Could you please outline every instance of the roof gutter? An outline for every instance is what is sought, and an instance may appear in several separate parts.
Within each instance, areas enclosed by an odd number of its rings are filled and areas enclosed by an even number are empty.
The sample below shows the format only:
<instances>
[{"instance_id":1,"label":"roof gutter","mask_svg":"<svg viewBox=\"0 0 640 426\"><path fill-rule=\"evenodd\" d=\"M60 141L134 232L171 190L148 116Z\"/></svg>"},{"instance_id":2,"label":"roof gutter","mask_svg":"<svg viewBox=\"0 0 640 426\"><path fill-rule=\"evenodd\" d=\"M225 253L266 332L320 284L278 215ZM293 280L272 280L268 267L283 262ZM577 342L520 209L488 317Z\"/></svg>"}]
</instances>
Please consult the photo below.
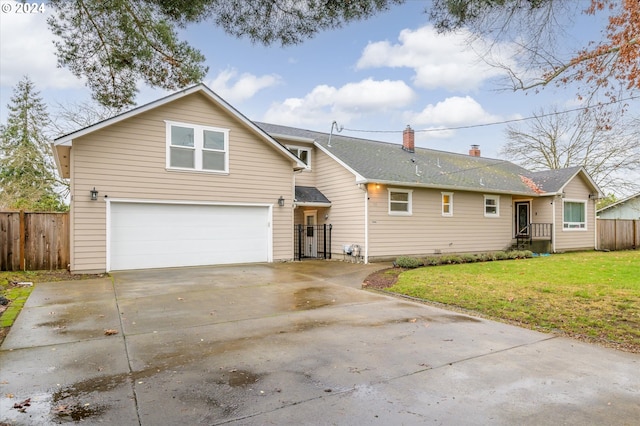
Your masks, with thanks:
<instances>
[{"instance_id":1,"label":"roof gutter","mask_svg":"<svg viewBox=\"0 0 640 426\"><path fill-rule=\"evenodd\" d=\"M390 181L386 180L378 180L365 178L356 180L356 183L361 184L380 184L420 188L439 189L455 191L461 191L485 193L513 195L519 195L533 197L545 197L559 195L556 193L546 193L538 194L526 192L499 190L488 188L471 188L465 187L444 185L428 184L413 182Z\"/></svg>"},{"instance_id":2,"label":"roof gutter","mask_svg":"<svg viewBox=\"0 0 640 426\"><path fill-rule=\"evenodd\" d=\"M330 203L316 202L300 202L294 201L294 206L314 207L330 207L333 205L329 202Z\"/></svg>"}]
</instances>

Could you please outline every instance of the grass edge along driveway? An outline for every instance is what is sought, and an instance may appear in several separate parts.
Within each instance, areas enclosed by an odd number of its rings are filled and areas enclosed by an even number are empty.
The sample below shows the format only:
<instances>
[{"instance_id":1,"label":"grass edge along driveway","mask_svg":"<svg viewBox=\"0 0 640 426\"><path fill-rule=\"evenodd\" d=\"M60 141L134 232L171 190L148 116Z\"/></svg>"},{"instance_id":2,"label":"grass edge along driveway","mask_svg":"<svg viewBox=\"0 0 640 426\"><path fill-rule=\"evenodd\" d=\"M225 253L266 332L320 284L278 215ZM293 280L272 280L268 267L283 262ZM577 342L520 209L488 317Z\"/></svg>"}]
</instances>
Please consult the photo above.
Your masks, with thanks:
<instances>
[{"instance_id":1,"label":"grass edge along driveway","mask_svg":"<svg viewBox=\"0 0 640 426\"><path fill-rule=\"evenodd\" d=\"M559 333L627 351L640 353L640 251L602 252L592 251L568 253L530 259L461 264L418 268L401 273L396 283L386 291L473 311L489 318L501 320L541 331Z\"/></svg>"}]
</instances>

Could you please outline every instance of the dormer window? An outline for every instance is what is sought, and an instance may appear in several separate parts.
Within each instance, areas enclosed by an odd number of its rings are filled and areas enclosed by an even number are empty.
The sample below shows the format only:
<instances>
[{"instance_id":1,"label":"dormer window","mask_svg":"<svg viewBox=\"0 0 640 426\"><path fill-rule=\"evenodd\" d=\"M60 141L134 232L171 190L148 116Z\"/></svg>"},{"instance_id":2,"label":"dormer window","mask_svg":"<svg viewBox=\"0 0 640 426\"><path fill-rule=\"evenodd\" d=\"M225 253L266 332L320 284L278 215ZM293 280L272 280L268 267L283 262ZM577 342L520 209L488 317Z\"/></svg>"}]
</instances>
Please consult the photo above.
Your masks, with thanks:
<instances>
[{"instance_id":1,"label":"dormer window","mask_svg":"<svg viewBox=\"0 0 640 426\"><path fill-rule=\"evenodd\" d=\"M311 148L307 147L295 146L287 146L287 149L305 163L306 167L305 166L306 171L311 169Z\"/></svg>"}]
</instances>

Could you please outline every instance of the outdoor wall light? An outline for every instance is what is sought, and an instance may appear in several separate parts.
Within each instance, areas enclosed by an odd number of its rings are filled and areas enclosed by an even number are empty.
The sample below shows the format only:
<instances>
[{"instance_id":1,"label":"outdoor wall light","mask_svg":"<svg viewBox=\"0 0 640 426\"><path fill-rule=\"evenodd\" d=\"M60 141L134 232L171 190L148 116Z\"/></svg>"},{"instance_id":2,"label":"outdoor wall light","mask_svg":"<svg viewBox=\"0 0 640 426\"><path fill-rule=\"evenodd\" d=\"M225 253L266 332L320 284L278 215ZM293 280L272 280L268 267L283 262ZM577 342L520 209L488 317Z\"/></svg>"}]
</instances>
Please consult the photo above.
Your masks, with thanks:
<instances>
[{"instance_id":1,"label":"outdoor wall light","mask_svg":"<svg viewBox=\"0 0 640 426\"><path fill-rule=\"evenodd\" d=\"M95 187L91 190L90 189L91 199L92 201L96 201L97 200L98 192Z\"/></svg>"},{"instance_id":2,"label":"outdoor wall light","mask_svg":"<svg viewBox=\"0 0 640 426\"><path fill-rule=\"evenodd\" d=\"M278 206L283 207L285 204L285 200L281 195L278 200Z\"/></svg>"}]
</instances>

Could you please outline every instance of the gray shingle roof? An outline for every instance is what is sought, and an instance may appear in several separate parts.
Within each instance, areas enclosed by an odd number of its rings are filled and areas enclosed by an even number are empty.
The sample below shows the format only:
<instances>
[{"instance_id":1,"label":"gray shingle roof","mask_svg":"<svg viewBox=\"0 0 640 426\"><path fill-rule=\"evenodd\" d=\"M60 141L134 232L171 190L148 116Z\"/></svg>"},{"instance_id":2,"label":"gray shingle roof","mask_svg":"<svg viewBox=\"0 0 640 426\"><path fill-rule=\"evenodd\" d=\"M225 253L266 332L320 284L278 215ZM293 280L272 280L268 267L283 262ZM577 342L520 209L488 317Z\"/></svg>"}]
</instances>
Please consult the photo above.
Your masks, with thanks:
<instances>
[{"instance_id":1,"label":"gray shingle roof","mask_svg":"<svg viewBox=\"0 0 640 426\"><path fill-rule=\"evenodd\" d=\"M414 154L403 150L402 145L345 136L338 134L331 135L331 144L329 148L329 134L325 133L265 123L257 122L258 126L268 133L312 139L327 151L339 159L369 182L376 182L401 185L434 187L438 188L531 195L541 195L540 189L547 193L557 192L576 172L577 168L540 172L532 172L508 161L467 155L416 147ZM529 184L522 177L529 177L539 188Z\"/></svg>"},{"instance_id":2,"label":"gray shingle roof","mask_svg":"<svg viewBox=\"0 0 640 426\"><path fill-rule=\"evenodd\" d=\"M581 168L580 166L570 167L569 168L548 170L533 172L528 172L528 176L535 182L542 191L547 192L559 192L566 184Z\"/></svg>"},{"instance_id":3,"label":"gray shingle roof","mask_svg":"<svg viewBox=\"0 0 640 426\"><path fill-rule=\"evenodd\" d=\"M316 187L300 186L295 186L295 199L297 203L316 203L331 204L330 200L320 191Z\"/></svg>"}]
</instances>

